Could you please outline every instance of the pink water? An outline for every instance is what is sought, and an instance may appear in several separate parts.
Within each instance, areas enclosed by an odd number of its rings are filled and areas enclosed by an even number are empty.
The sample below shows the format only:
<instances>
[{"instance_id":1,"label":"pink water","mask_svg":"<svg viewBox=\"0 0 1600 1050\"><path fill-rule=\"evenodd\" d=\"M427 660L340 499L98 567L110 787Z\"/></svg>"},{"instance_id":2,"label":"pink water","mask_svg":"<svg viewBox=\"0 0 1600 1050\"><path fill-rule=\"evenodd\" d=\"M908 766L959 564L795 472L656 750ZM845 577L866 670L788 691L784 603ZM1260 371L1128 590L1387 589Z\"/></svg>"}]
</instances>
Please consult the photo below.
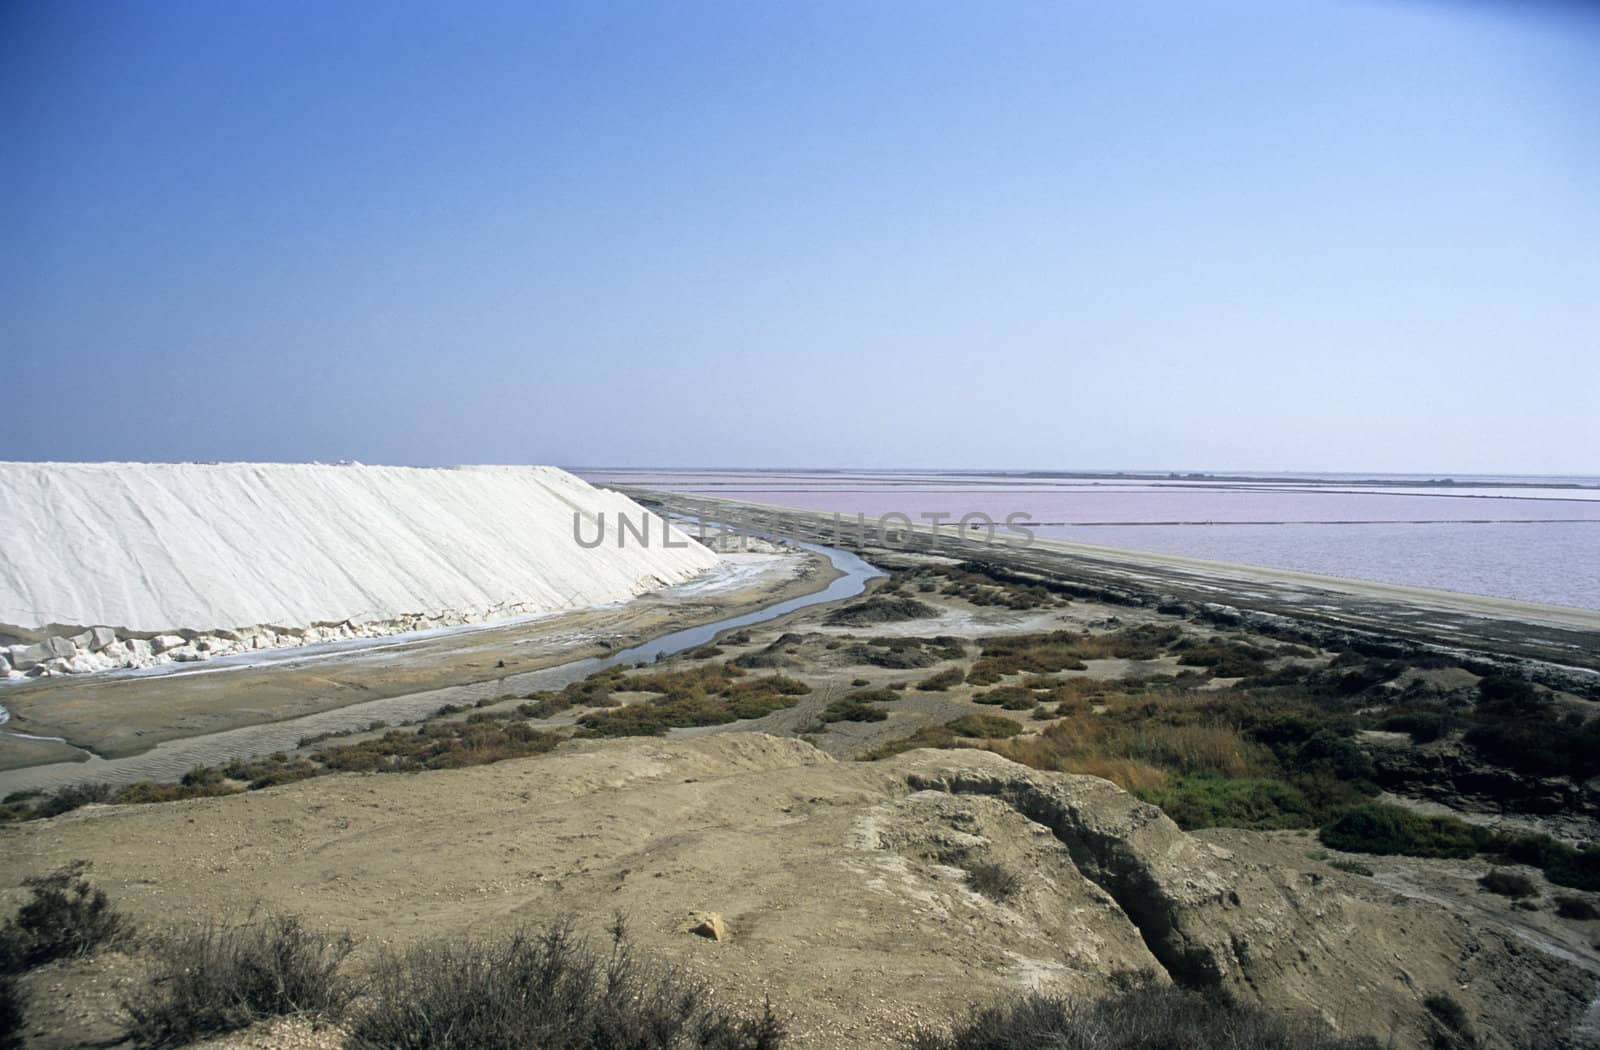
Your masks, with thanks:
<instances>
[{"instance_id":1,"label":"pink water","mask_svg":"<svg viewBox=\"0 0 1600 1050\"><path fill-rule=\"evenodd\" d=\"M1001 522L1014 511L1029 514L1039 535L1088 543L1600 610L1600 478L1456 479L1452 485L1429 485L1429 478L1353 479L1256 477L1226 482L1191 478L1086 478L923 472L581 471L594 483L640 484L741 500L873 518L896 512L921 521L931 513L959 517L980 511Z\"/></svg>"}]
</instances>

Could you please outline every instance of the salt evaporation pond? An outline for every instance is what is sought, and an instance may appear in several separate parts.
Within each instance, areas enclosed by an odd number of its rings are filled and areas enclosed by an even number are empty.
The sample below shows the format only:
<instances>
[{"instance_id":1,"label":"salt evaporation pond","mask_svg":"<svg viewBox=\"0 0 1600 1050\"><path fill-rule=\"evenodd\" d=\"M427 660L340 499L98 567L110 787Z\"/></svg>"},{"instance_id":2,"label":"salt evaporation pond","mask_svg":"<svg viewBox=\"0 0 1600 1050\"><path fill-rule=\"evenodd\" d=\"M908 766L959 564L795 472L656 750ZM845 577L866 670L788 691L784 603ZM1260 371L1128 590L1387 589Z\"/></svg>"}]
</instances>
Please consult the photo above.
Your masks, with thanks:
<instances>
[{"instance_id":1,"label":"salt evaporation pond","mask_svg":"<svg viewBox=\"0 0 1600 1050\"><path fill-rule=\"evenodd\" d=\"M1600 609L1600 478L1453 477L1447 485L1422 476L1172 478L919 472L587 471L582 474L597 484L633 484L847 515L948 513L951 520L979 511L1001 522L1012 512L1028 513L1040 537L1581 608Z\"/></svg>"}]
</instances>

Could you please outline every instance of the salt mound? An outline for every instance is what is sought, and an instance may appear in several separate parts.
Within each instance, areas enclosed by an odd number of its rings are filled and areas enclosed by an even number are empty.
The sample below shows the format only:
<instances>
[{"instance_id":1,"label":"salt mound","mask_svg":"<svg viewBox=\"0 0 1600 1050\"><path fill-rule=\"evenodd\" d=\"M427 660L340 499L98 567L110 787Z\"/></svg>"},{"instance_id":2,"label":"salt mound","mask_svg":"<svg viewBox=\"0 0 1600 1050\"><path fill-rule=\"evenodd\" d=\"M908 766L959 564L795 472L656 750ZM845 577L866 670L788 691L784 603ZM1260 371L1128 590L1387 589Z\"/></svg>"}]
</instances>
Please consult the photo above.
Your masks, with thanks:
<instances>
[{"instance_id":1,"label":"salt mound","mask_svg":"<svg viewBox=\"0 0 1600 1050\"><path fill-rule=\"evenodd\" d=\"M691 578L717 563L717 556L629 500L552 467L403 468L354 465L258 464L0 463L0 635L25 644L0 649L0 673L94 670L258 648L605 604ZM636 538L648 519L648 543ZM622 517L635 529L619 536Z\"/></svg>"}]
</instances>

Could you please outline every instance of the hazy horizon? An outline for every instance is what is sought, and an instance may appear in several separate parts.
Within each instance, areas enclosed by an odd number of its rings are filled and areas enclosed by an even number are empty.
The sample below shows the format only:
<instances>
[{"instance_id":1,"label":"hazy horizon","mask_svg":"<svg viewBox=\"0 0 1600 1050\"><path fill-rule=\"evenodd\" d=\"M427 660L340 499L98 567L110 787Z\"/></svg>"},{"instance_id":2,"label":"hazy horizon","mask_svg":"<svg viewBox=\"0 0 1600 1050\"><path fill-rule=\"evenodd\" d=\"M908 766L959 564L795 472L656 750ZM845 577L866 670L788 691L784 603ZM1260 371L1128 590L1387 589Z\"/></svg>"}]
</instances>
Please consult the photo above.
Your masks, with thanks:
<instances>
[{"instance_id":1,"label":"hazy horizon","mask_svg":"<svg viewBox=\"0 0 1600 1050\"><path fill-rule=\"evenodd\" d=\"M1600 469L1600 8L1583 4L1356 0L1311 2L941 5L527 4L60 4L20 0L0 15L0 230L10 250L0 257L1 459L597 463L749 468L811 462L847 469L997 469L1588 476Z\"/></svg>"}]
</instances>

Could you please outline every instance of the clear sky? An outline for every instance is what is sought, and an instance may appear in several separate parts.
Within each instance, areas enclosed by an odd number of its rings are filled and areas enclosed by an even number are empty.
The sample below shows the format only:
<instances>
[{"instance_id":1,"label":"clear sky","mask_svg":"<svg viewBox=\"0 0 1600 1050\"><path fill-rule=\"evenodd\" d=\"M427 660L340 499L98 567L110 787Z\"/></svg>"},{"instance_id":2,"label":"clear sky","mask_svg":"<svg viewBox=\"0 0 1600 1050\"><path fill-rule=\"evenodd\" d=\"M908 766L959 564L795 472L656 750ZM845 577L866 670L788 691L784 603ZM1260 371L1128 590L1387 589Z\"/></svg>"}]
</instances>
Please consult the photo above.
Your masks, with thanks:
<instances>
[{"instance_id":1,"label":"clear sky","mask_svg":"<svg viewBox=\"0 0 1600 1050\"><path fill-rule=\"evenodd\" d=\"M1600 12L1594 4L1347 0L1131 3L858 2L506 3L2 0L0 21L0 459L340 459L396 463L551 462L569 465L910 466L1600 473Z\"/></svg>"}]
</instances>

